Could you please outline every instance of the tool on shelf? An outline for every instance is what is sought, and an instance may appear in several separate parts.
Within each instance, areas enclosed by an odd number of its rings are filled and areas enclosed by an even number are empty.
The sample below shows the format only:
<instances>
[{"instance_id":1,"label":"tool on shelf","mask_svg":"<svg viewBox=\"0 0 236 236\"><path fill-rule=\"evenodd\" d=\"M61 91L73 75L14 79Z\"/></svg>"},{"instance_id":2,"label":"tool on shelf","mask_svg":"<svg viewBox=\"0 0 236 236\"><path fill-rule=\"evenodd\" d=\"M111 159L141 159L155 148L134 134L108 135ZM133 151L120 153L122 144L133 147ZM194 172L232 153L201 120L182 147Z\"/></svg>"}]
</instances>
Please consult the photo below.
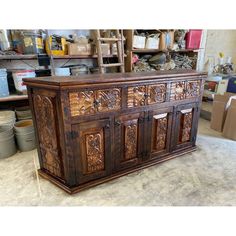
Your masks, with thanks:
<instances>
[{"instance_id":1,"label":"tool on shelf","mask_svg":"<svg viewBox=\"0 0 236 236\"><path fill-rule=\"evenodd\" d=\"M114 30L115 34L115 37L101 37L100 30L95 30L96 39L96 43L98 58L98 65L100 73L104 74L105 72L105 68L110 67L118 67L120 68L120 72L124 73L125 72L124 65L124 53L123 34L123 30ZM103 60L104 56L102 52L102 42L115 43L116 42L118 63L111 63L105 64Z\"/></svg>"}]
</instances>

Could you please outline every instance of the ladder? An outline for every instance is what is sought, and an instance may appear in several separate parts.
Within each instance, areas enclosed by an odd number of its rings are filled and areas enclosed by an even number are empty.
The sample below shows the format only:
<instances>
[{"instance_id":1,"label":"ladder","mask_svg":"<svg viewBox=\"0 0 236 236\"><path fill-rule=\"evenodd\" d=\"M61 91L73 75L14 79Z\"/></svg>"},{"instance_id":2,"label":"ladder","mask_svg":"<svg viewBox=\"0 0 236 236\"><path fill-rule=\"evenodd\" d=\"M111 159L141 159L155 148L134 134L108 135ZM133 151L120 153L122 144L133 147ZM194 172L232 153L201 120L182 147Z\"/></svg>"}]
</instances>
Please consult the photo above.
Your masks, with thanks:
<instances>
[{"instance_id":1,"label":"ladder","mask_svg":"<svg viewBox=\"0 0 236 236\"><path fill-rule=\"evenodd\" d=\"M100 30L95 30L96 43L98 58L98 62L99 72L103 74L105 73L105 68L110 67L119 67L120 72L123 73L125 72L124 65L124 52L123 35L123 31L122 29L120 33L119 30L114 30L115 32L115 36L114 38L108 37L101 37ZM115 43L116 43L117 49L117 51L118 63L113 63L105 64L103 60L102 48L101 47L102 42Z\"/></svg>"}]
</instances>

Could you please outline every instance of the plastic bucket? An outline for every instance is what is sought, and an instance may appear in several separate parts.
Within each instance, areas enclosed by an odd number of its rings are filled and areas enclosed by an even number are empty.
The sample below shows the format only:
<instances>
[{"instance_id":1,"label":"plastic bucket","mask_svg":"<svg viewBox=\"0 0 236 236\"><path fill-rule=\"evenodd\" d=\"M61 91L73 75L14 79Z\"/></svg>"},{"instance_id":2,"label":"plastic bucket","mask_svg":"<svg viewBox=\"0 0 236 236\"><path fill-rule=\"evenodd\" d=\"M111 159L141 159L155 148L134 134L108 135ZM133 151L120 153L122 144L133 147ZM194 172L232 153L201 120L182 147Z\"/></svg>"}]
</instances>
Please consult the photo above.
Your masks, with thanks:
<instances>
[{"instance_id":1,"label":"plastic bucket","mask_svg":"<svg viewBox=\"0 0 236 236\"><path fill-rule=\"evenodd\" d=\"M2 125L4 126L0 126L0 139L4 139L8 137L10 137L14 134L13 131L13 127L9 125Z\"/></svg>"},{"instance_id":2,"label":"plastic bucket","mask_svg":"<svg viewBox=\"0 0 236 236\"><path fill-rule=\"evenodd\" d=\"M36 148L35 133L33 130L32 132L26 133L15 133L15 136L17 141L17 145L20 151L25 152L23 151L28 151L32 150Z\"/></svg>"},{"instance_id":3,"label":"plastic bucket","mask_svg":"<svg viewBox=\"0 0 236 236\"><path fill-rule=\"evenodd\" d=\"M10 111L6 110L7 111L0 111L0 125L9 125L13 127L15 123L15 113L14 111Z\"/></svg>"},{"instance_id":4,"label":"plastic bucket","mask_svg":"<svg viewBox=\"0 0 236 236\"><path fill-rule=\"evenodd\" d=\"M7 73L6 76L4 76L0 75L0 97L5 97L9 96L9 90L8 86Z\"/></svg>"},{"instance_id":5,"label":"plastic bucket","mask_svg":"<svg viewBox=\"0 0 236 236\"><path fill-rule=\"evenodd\" d=\"M58 76L70 76L70 68L55 68L55 75Z\"/></svg>"},{"instance_id":6,"label":"plastic bucket","mask_svg":"<svg viewBox=\"0 0 236 236\"><path fill-rule=\"evenodd\" d=\"M34 132L33 121L31 120L24 120L16 122L14 126L14 131L15 129L16 134L25 134L30 132Z\"/></svg>"},{"instance_id":7,"label":"plastic bucket","mask_svg":"<svg viewBox=\"0 0 236 236\"><path fill-rule=\"evenodd\" d=\"M20 120L25 120L32 119L32 115L31 111L28 107L24 107L22 108L16 108L15 112L16 112L17 119Z\"/></svg>"},{"instance_id":8,"label":"plastic bucket","mask_svg":"<svg viewBox=\"0 0 236 236\"><path fill-rule=\"evenodd\" d=\"M81 65L77 66L71 67L71 73L73 76L77 76L83 74L88 74L89 72L89 70L87 66L85 65Z\"/></svg>"},{"instance_id":9,"label":"plastic bucket","mask_svg":"<svg viewBox=\"0 0 236 236\"><path fill-rule=\"evenodd\" d=\"M26 78L31 78L36 77L35 71L33 70L22 70L20 71L19 71L12 73L13 78L14 82L14 83L16 90L21 92L25 90L26 90L26 85L23 84L23 80L21 79Z\"/></svg>"},{"instance_id":10,"label":"plastic bucket","mask_svg":"<svg viewBox=\"0 0 236 236\"><path fill-rule=\"evenodd\" d=\"M6 158L11 156L15 154L17 151L15 143L14 135L10 135L12 136L8 136L4 138L0 138L0 159L2 158Z\"/></svg>"}]
</instances>

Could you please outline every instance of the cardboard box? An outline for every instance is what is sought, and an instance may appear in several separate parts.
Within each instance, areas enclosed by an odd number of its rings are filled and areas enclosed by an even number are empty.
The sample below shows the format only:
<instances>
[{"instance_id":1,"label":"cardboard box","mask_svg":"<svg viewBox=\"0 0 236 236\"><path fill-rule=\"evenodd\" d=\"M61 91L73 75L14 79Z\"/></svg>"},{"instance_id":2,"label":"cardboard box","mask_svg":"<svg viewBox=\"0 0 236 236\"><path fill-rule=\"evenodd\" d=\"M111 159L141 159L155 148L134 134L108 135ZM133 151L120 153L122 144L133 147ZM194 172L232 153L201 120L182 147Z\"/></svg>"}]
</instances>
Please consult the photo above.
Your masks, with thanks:
<instances>
[{"instance_id":1,"label":"cardboard box","mask_svg":"<svg viewBox=\"0 0 236 236\"><path fill-rule=\"evenodd\" d=\"M146 37L142 36L134 35L133 38L133 48L142 49L146 48L145 47Z\"/></svg>"},{"instance_id":2,"label":"cardboard box","mask_svg":"<svg viewBox=\"0 0 236 236\"><path fill-rule=\"evenodd\" d=\"M227 113L223 130L223 136L230 139L236 140L236 121L235 123L236 117L236 95L235 97L231 97L232 101L231 99L230 105L227 111Z\"/></svg>"},{"instance_id":3,"label":"cardboard box","mask_svg":"<svg viewBox=\"0 0 236 236\"><path fill-rule=\"evenodd\" d=\"M91 44L85 44L75 43L72 43L68 44L68 55L91 55L93 54L92 49L92 48Z\"/></svg>"},{"instance_id":4,"label":"cardboard box","mask_svg":"<svg viewBox=\"0 0 236 236\"><path fill-rule=\"evenodd\" d=\"M216 94L214 97L213 106L212 108L211 121L210 127L215 130L219 132L222 132L224 125L226 114L226 112L227 104L231 96L235 95L236 94L228 93L223 94L225 95L220 95Z\"/></svg>"},{"instance_id":5,"label":"cardboard box","mask_svg":"<svg viewBox=\"0 0 236 236\"><path fill-rule=\"evenodd\" d=\"M102 43L101 46L102 54L105 55L111 55L111 53L110 44L108 43ZM96 47L95 54L97 54L97 49Z\"/></svg>"}]
</instances>

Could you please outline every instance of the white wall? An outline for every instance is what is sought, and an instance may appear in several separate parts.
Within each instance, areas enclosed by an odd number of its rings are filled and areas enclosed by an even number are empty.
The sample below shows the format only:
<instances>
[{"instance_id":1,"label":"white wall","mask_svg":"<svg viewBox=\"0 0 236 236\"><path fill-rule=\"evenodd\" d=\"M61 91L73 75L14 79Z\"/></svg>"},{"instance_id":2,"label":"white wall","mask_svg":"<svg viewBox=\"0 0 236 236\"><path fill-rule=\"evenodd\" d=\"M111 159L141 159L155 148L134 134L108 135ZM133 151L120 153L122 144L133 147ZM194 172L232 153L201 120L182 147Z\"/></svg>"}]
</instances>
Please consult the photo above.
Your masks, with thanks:
<instances>
[{"instance_id":1,"label":"white wall","mask_svg":"<svg viewBox=\"0 0 236 236\"><path fill-rule=\"evenodd\" d=\"M236 66L236 30L207 30L206 41L205 46L204 55L202 59L199 63L199 69L202 70L207 70L206 63L210 58L215 59L215 63L218 63L217 59L219 56L219 52L223 52L225 57L229 56L232 57L232 61Z\"/></svg>"}]
</instances>

